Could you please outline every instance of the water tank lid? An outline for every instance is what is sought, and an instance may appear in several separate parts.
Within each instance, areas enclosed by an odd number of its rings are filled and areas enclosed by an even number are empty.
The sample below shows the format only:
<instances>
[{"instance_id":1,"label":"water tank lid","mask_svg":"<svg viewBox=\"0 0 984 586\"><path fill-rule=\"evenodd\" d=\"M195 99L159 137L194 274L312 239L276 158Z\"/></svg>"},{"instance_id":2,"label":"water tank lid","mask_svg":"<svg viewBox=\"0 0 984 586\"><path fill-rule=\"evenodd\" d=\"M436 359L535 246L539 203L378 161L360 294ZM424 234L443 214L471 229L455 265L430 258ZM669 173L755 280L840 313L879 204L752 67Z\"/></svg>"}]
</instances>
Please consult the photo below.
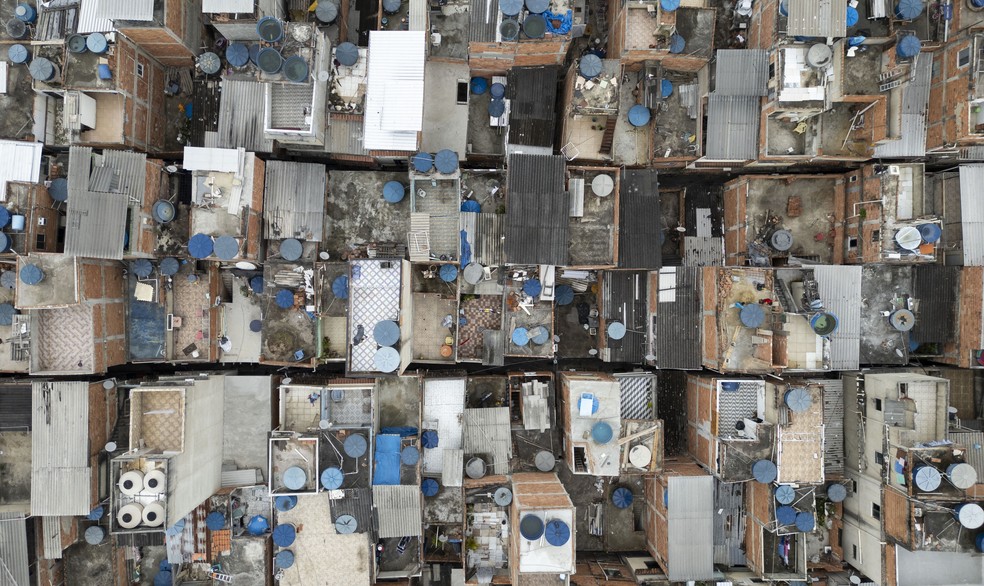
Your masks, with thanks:
<instances>
[{"instance_id":1,"label":"water tank lid","mask_svg":"<svg viewBox=\"0 0 984 586\"><path fill-rule=\"evenodd\" d=\"M669 43L669 52L672 54L679 54L684 52L686 46L686 42L685 38L681 35L675 33L670 36Z\"/></svg>"},{"instance_id":2,"label":"water tank lid","mask_svg":"<svg viewBox=\"0 0 984 586\"><path fill-rule=\"evenodd\" d=\"M85 531L84 538L87 544L94 545L98 545L105 539L105 530L101 527L97 525L88 527Z\"/></svg>"},{"instance_id":3,"label":"water tank lid","mask_svg":"<svg viewBox=\"0 0 984 586\"><path fill-rule=\"evenodd\" d=\"M544 521L539 517L532 514L526 514L520 521L520 533L522 537L530 541L534 541L539 539L543 536L544 530Z\"/></svg>"},{"instance_id":4,"label":"water tank lid","mask_svg":"<svg viewBox=\"0 0 984 586\"><path fill-rule=\"evenodd\" d=\"M28 49L22 44L13 44L8 49L8 57L10 61L16 64L22 64L28 61L29 55Z\"/></svg>"},{"instance_id":5,"label":"water tank lid","mask_svg":"<svg viewBox=\"0 0 984 586\"><path fill-rule=\"evenodd\" d=\"M398 181L388 181L383 188L383 199L390 203L398 203L404 199L406 191L406 187Z\"/></svg>"},{"instance_id":6,"label":"water tank lid","mask_svg":"<svg viewBox=\"0 0 984 586\"><path fill-rule=\"evenodd\" d=\"M471 94L477 95L481 95L485 93L488 89L488 80L482 77L476 77L471 77L470 84L470 90Z\"/></svg>"},{"instance_id":7,"label":"water tank lid","mask_svg":"<svg viewBox=\"0 0 984 586\"><path fill-rule=\"evenodd\" d=\"M500 0L499 4L500 8L504 15L509 16L515 16L519 15L524 5L524 0Z\"/></svg>"},{"instance_id":8,"label":"water tank lid","mask_svg":"<svg viewBox=\"0 0 984 586\"><path fill-rule=\"evenodd\" d=\"M343 446L345 454L353 458L357 458L365 455L368 445L367 438L362 434L356 433L348 436L345 440Z\"/></svg>"},{"instance_id":9,"label":"water tank lid","mask_svg":"<svg viewBox=\"0 0 984 586\"><path fill-rule=\"evenodd\" d=\"M942 476L940 472L931 466L923 466L916 468L914 478L916 487L923 491L930 492L938 489L942 481Z\"/></svg>"},{"instance_id":10,"label":"water tank lid","mask_svg":"<svg viewBox=\"0 0 984 586\"><path fill-rule=\"evenodd\" d=\"M795 499L795 491L793 487L789 485L779 485L775 491L775 497L776 501L783 505L790 505Z\"/></svg>"},{"instance_id":11,"label":"water tank lid","mask_svg":"<svg viewBox=\"0 0 984 586\"><path fill-rule=\"evenodd\" d=\"M795 413L799 413L804 412L812 406L813 400L807 388L797 387L787 391L784 396L784 402L789 409Z\"/></svg>"},{"instance_id":12,"label":"water tank lid","mask_svg":"<svg viewBox=\"0 0 984 586\"><path fill-rule=\"evenodd\" d=\"M278 307L282 309L288 309L294 306L294 295L293 291L286 289L281 289L276 294L275 301Z\"/></svg>"},{"instance_id":13,"label":"water tank lid","mask_svg":"<svg viewBox=\"0 0 984 586\"><path fill-rule=\"evenodd\" d=\"M453 282L457 277L458 273L458 269L456 265L449 264L445 264L441 266L439 271L439 275L442 281L447 282Z\"/></svg>"},{"instance_id":14,"label":"water tank lid","mask_svg":"<svg viewBox=\"0 0 984 586\"><path fill-rule=\"evenodd\" d=\"M615 321L608 324L607 329L607 333L609 338L613 340L619 340L623 339L626 334L627 330L625 324L619 321Z\"/></svg>"},{"instance_id":15,"label":"water tank lid","mask_svg":"<svg viewBox=\"0 0 984 586\"><path fill-rule=\"evenodd\" d=\"M550 339L550 333L546 326L537 326L529 330L529 336L532 343L538 345L546 344Z\"/></svg>"},{"instance_id":16,"label":"water tank lid","mask_svg":"<svg viewBox=\"0 0 984 586\"><path fill-rule=\"evenodd\" d=\"M266 532L269 527L269 522L263 515L255 515L250 520L247 526L247 529L251 535L257 536L262 535Z\"/></svg>"},{"instance_id":17,"label":"water tank lid","mask_svg":"<svg viewBox=\"0 0 984 586\"><path fill-rule=\"evenodd\" d=\"M257 23L256 28L257 33L263 41L270 43L275 43L281 41L284 35L284 27L280 20L271 16L262 17Z\"/></svg>"},{"instance_id":18,"label":"water tank lid","mask_svg":"<svg viewBox=\"0 0 984 586\"><path fill-rule=\"evenodd\" d=\"M27 264L20 270L20 278L23 283L27 285L38 285L43 279L43 272L39 266L35 264Z\"/></svg>"},{"instance_id":19,"label":"water tank lid","mask_svg":"<svg viewBox=\"0 0 984 586\"><path fill-rule=\"evenodd\" d=\"M837 483L828 486L826 491L827 497L830 501L835 503L842 502L847 498L847 489L844 485Z\"/></svg>"},{"instance_id":20,"label":"water tank lid","mask_svg":"<svg viewBox=\"0 0 984 586\"><path fill-rule=\"evenodd\" d=\"M940 239L942 232L940 225L931 223L918 225L918 229L923 242L928 243L935 243Z\"/></svg>"},{"instance_id":21,"label":"water tank lid","mask_svg":"<svg viewBox=\"0 0 984 586\"><path fill-rule=\"evenodd\" d=\"M468 460L465 467L465 472L469 478L476 479L483 478L486 474L486 463L481 457L473 457Z\"/></svg>"},{"instance_id":22,"label":"water tank lid","mask_svg":"<svg viewBox=\"0 0 984 586\"><path fill-rule=\"evenodd\" d=\"M155 202L152 208L152 215L157 222L163 223L167 223L173 220L175 216L175 207L170 201L163 200Z\"/></svg>"},{"instance_id":23,"label":"water tank lid","mask_svg":"<svg viewBox=\"0 0 984 586\"><path fill-rule=\"evenodd\" d=\"M297 502L297 496L279 496L275 498L275 506L277 511L284 512L292 510L296 506Z\"/></svg>"},{"instance_id":24,"label":"water tank lid","mask_svg":"<svg viewBox=\"0 0 984 586\"><path fill-rule=\"evenodd\" d=\"M511 336L511 340L514 345L519 346L525 346L529 341L529 333L527 329L522 327L518 327L513 330Z\"/></svg>"},{"instance_id":25,"label":"water tank lid","mask_svg":"<svg viewBox=\"0 0 984 586\"><path fill-rule=\"evenodd\" d=\"M342 534L353 534L358 528L358 522L356 518L351 515L346 514L338 517L335 522L335 528L337 533Z\"/></svg>"},{"instance_id":26,"label":"water tank lid","mask_svg":"<svg viewBox=\"0 0 984 586\"><path fill-rule=\"evenodd\" d=\"M651 463L652 451L649 447L640 444L633 447L629 452L628 459L631 464L639 468L648 468Z\"/></svg>"},{"instance_id":27,"label":"water tank lid","mask_svg":"<svg viewBox=\"0 0 984 586\"><path fill-rule=\"evenodd\" d=\"M277 553L275 557L275 564L277 568L286 569L292 567L295 562L295 554L290 550L282 550Z\"/></svg>"},{"instance_id":28,"label":"water tank lid","mask_svg":"<svg viewBox=\"0 0 984 586\"><path fill-rule=\"evenodd\" d=\"M349 279L347 275L340 275L333 280L331 288L333 296L338 299L347 299L349 291Z\"/></svg>"},{"instance_id":29,"label":"water tank lid","mask_svg":"<svg viewBox=\"0 0 984 586\"><path fill-rule=\"evenodd\" d=\"M328 490L335 490L340 488L344 481L344 476L341 470L336 467L328 467L321 473L321 482L324 488Z\"/></svg>"},{"instance_id":30,"label":"water tank lid","mask_svg":"<svg viewBox=\"0 0 984 586\"><path fill-rule=\"evenodd\" d=\"M520 23L514 18L508 17L503 19L499 26L499 32L502 41L514 41L518 37L520 29Z\"/></svg>"},{"instance_id":31,"label":"water tank lid","mask_svg":"<svg viewBox=\"0 0 984 586\"><path fill-rule=\"evenodd\" d=\"M899 57L904 58L915 58L921 50L921 41L914 35L906 35L899 40L896 47L896 51ZM918 6L922 6L921 1Z\"/></svg>"},{"instance_id":32,"label":"water tank lid","mask_svg":"<svg viewBox=\"0 0 984 586\"><path fill-rule=\"evenodd\" d=\"M490 87L490 95L492 99L499 99L504 98L506 89L504 84L498 82L494 82Z\"/></svg>"},{"instance_id":33,"label":"water tank lid","mask_svg":"<svg viewBox=\"0 0 984 586\"><path fill-rule=\"evenodd\" d=\"M108 48L108 42L105 34L98 32L93 32L86 37L86 46L88 50L94 53L104 53Z\"/></svg>"},{"instance_id":34,"label":"water tank lid","mask_svg":"<svg viewBox=\"0 0 984 586\"><path fill-rule=\"evenodd\" d=\"M544 36L546 29L546 21L542 15L538 14L529 14L523 22L523 31L527 37L534 39L542 38Z\"/></svg>"},{"instance_id":35,"label":"water tank lid","mask_svg":"<svg viewBox=\"0 0 984 586\"><path fill-rule=\"evenodd\" d=\"M391 347L381 347L376 352L374 356L374 368L380 372L387 373L391 373L395 371L399 368L401 361L399 351Z\"/></svg>"},{"instance_id":36,"label":"water tank lid","mask_svg":"<svg viewBox=\"0 0 984 586\"><path fill-rule=\"evenodd\" d=\"M443 174L452 174L458 167L459 162L457 153L455 151L448 149L442 149L435 154L434 165L436 167L437 171Z\"/></svg>"},{"instance_id":37,"label":"water tank lid","mask_svg":"<svg viewBox=\"0 0 984 586\"><path fill-rule=\"evenodd\" d=\"M570 528L566 522L558 519L555 519L548 522L545 529L545 536L548 543L553 546L558 547L565 545L570 540L571 534Z\"/></svg>"},{"instance_id":38,"label":"water tank lid","mask_svg":"<svg viewBox=\"0 0 984 586\"><path fill-rule=\"evenodd\" d=\"M216 531L223 529L225 525L225 515L219 511L211 511L206 518L206 526L209 530Z\"/></svg>"},{"instance_id":39,"label":"water tank lid","mask_svg":"<svg viewBox=\"0 0 984 586\"><path fill-rule=\"evenodd\" d=\"M624 487L619 487L612 492L612 501L616 508L621 509L626 509L632 505L634 498L632 491L628 488Z\"/></svg>"},{"instance_id":40,"label":"water tank lid","mask_svg":"<svg viewBox=\"0 0 984 586\"><path fill-rule=\"evenodd\" d=\"M326 24L331 24L336 20L338 13L338 6L332 1L322 0L324 1L319 1L315 13L318 20Z\"/></svg>"},{"instance_id":41,"label":"water tank lid","mask_svg":"<svg viewBox=\"0 0 984 586\"><path fill-rule=\"evenodd\" d=\"M977 484L978 476L976 469L971 465L967 463L954 463L947 467L947 475L951 483L957 488L961 490L967 490Z\"/></svg>"},{"instance_id":42,"label":"water tank lid","mask_svg":"<svg viewBox=\"0 0 984 586\"><path fill-rule=\"evenodd\" d=\"M614 180L611 175L603 173L594 176L591 182L591 189L594 194L600 197L606 197L612 193L614 189Z\"/></svg>"},{"instance_id":43,"label":"water tank lid","mask_svg":"<svg viewBox=\"0 0 984 586\"><path fill-rule=\"evenodd\" d=\"M781 506L776 508L776 519L779 525L790 525L796 522L796 510L790 506Z\"/></svg>"},{"instance_id":44,"label":"water tank lid","mask_svg":"<svg viewBox=\"0 0 984 586\"><path fill-rule=\"evenodd\" d=\"M290 490L299 490L303 489L307 481L307 474L303 469L297 466L293 466L286 470L283 475L283 485Z\"/></svg>"},{"instance_id":45,"label":"water tank lid","mask_svg":"<svg viewBox=\"0 0 984 586\"><path fill-rule=\"evenodd\" d=\"M679 8L680 4L680 0L660 0L660 6L663 11L670 12L674 11Z\"/></svg>"},{"instance_id":46,"label":"water tank lid","mask_svg":"<svg viewBox=\"0 0 984 586\"><path fill-rule=\"evenodd\" d=\"M628 114L628 119L631 125L635 127L641 127L646 125L649 123L651 116L650 110L646 106L639 104L630 107Z\"/></svg>"},{"instance_id":47,"label":"water tank lid","mask_svg":"<svg viewBox=\"0 0 984 586\"><path fill-rule=\"evenodd\" d=\"M546 12L549 8L550 0L525 0L525 5L527 9L531 13L536 14L540 14Z\"/></svg>"},{"instance_id":48,"label":"water tank lid","mask_svg":"<svg viewBox=\"0 0 984 586\"><path fill-rule=\"evenodd\" d=\"M400 457L402 465L410 466L414 466L418 463L420 455L419 450L416 446L406 446L401 451Z\"/></svg>"},{"instance_id":49,"label":"water tank lid","mask_svg":"<svg viewBox=\"0 0 984 586\"><path fill-rule=\"evenodd\" d=\"M752 472L753 476L756 481L764 484L768 484L774 481L777 477L777 469L775 465L772 461L763 459L755 462L752 467Z\"/></svg>"},{"instance_id":50,"label":"water tank lid","mask_svg":"<svg viewBox=\"0 0 984 586\"><path fill-rule=\"evenodd\" d=\"M488 112L490 117L497 118L502 116L505 112L505 104L504 100L500 99L494 99L490 101L488 107Z\"/></svg>"},{"instance_id":51,"label":"water tank lid","mask_svg":"<svg viewBox=\"0 0 984 586\"><path fill-rule=\"evenodd\" d=\"M296 540L296 528L291 524L278 524L273 530L272 535L273 543L279 547L289 547Z\"/></svg>"},{"instance_id":52,"label":"water tank lid","mask_svg":"<svg viewBox=\"0 0 984 586\"><path fill-rule=\"evenodd\" d=\"M149 259L137 259L131 265L135 275L140 278L147 278L153 273L153 266Z\"/></svg>"},{"instance_id":53,"label":"water tank lid","mask_svg":"<svg viewBox=\"0 0 984 586\"><path fill-rule=\"evenodd\" d=\"M614 431L609 423L602 421L598 421L591 427L591 436L593 441L598 444L606 444L610 442L614 435Z\"/></svg>"},{"instance_id":54,"label":"water tank lid","mask_svg":"<svg viewBox=\"0 0 984 586\"><path fill-rule=\"evenodd\" d=\"M529 279L524 282L523 287L523 291L527 296L535 297L539 295L542 291L542 284L539 279Z\"/></svg>"},{"instance_id":55,"label":"water tank lid","mask_svg":"<svg viewBox=\"0 0 984 586\"><path fill-rule=\"evenodd\" d=\"M309 74L309 66L304 58L298 55L294 55L286 59L283 65L284 76L290 81L296 83L303 83L307 81Z\"/></svg>"},{"instance_id":56,"label":"water tank lid","mask_svg":"<svg viewBox=\"0 0 984 586\"><path fill-rule=\"evenodd\" d=\"M787 230L778 230L773 233L770 240L772 247L778 251L784 252L789 250L793 243L793 237L791 232Z\"/></svg>"},{"instance_id":57,"label":"water tank lid","mask_svg":"<svg viewBox=\"0 0 984 586\"><path fill-rule=\"evenodd\" d=\"M205 234L198 233L191 237L189 241L188 248L189 253L193 258L200 259L206 258L212 254L214 245L212 237Z\"/></svg>"},{"instance_id":58,"label":"water tank lid","mask_svg":"<svg viewBox=\"0 0 984 586\"><path fill-rule=\"evenodd\" d=\"M438 494L440 487L438 481L432 478L425 478L421 484L421 488L422 494L426 497L432 497Z\"/></svg>"},{"instance_id":59,"label":"water tank lid","mask_svg":"<svg viewBox=\"0 0 984 586\"><path fill-rule=\"evenodd\" d=\"M915 324L915 316L909 309L899 309L890 314L889 319L890 324L897 330L902 332L911 330Z\"/></svg>"},{"instance_id":60,"label":"water tank lid","mask_svg":"<svg viewBox=\"0 0 984 586\"><path fill-rule=\"evenodd\" d=\"M970 529L977 529L984 525L984 509L979 504L973 503L967 503L957 507L957 516L958 520L963 527Z\"/></svg>"},{"instance_id":61,"label":"water tank lid","mask_svg":"<svg viewBox=\"0 0 984 586\"><path fill-rule=\"evenodd\" d=\"M548 472L553 470L556 464L556 458L550 451L542 450L535 455L534 460L535 467L540 471L544 472Z\"/></svg>"},{"instance_id":62,"label":"water tank lid","mask_svg":"<svg viewBox=\"0 0 984 586\"><path fill-rule=\"evenodd\" d=\"M161 274L165 276L172 276L178 273L180 266L180 262L177 258L171 257L166 257L159 264Z\"/></svg>"},{"instance_id":63,"label":"water tank lid","mask_svg":"<svg viewBox=\"0 0 984 586\"><path fill-rule=\"evenodd\" d=\"M260 50L257 57L257 66L264 72L270 74L274 74L279 72L283 65L283 58L280 52L276 49L272 47L267 47Z\"/></svg>"},{"instance_id":64,"label":"water tank lid","mask_svg":"<svg viewBox=\"0 0 984 586\"><path fill-rule=\"evenodd\" d=\"M744 326L751 328L758 328L765 322L765 313L761 305L754 303L747 303L740 308L740 320Z\"/></svg>"},{"instance_id":65,"label":"water tank lid","mask_svg":"<svg viewBox=\"0 0 984 586\"><path fill-rule=\"evenodd\" d=\"M29 64L29 70L33 78L42 81L48 81L54 77L55 68L53 63L45 57L37 57Z\"/></svg>"},{"instance_id":66,"label":"water tank lid","mask_svg":"<svg viewBox=\"0 0 984 586\"><path fill-rule=\"evenodd\" d=\"M914 20L923 12L924 4L922 0L899 0L896 6L895 12L897 17L903 20Z\"/></svg>"},{"instance_id":67,"label":"water tank lid","mask_svg":"<svg viewBox=\"0 0 984 586\"><path fill-rule=\"evenodd\" d=\"M398 322L391 320L381 320L374 325L373 332L373 337L377 344L381 346L393 346L399 342L400 336L400 328Z\"/></svg>"},{"instance_id":68,"label":"water tank lid","mask_svg":"<svg viewBox=\"0 0 984 586\"><path fill-rule=\"evenodd\" d=\"M555 303L561 306L568 305L573 302L575 293L572 287L568 285L559 285L555 291Z\"/></svg>"},{"instance_id":69,"label":"water tank lid","mask_svg":"<svg viewBox=\"0 0 984 586\"><path fill-rule=\"evenodd\" d=\"M356 64L359 58L359 50L357 46L350 42L344 42L339 44L335 50L335 57L343 66L352 66Z\"/></svg>"},{"instance_id":70,"label":"water tank lid","mask_svg":"<svg viewBox=\"0 0 984 586\"><path fill-rule=\"evenodd\" d=\"M852 27L858 24L859 18L859 14L856 8L848 6L846 10L846 27Z\"/></svg>"},{"instance_id":71,"label":"water tank lid","mask_svg":"<svg viewBox=\"0 0 984 586\"><path fill-rule=\"evenodd\" d=\"M253 276L249 281L250 288L253 292L258 294L262 294L264 289L264 280L262 276Z\"/></svg>"},{"instance_id":72,"label":"water tank lid","mask_svg":"<svg viewBox=\"0 0 984 586\"><path fill-rule=\"evenodd\" d=\"M292 238L281 240L280 245L280 254L286 261L296 261L300 259L303 253L303 248L302 244L299 240Z\"/></svg>"},{"instance_id":73,"label":"water tank lid","mask_svg":"<svg viewBox=\"0 0 984 586\"><path fill-rule=\"evenodd\" d=\"M812 531L815 527L815 518L812 512L799 512L796 516L795 524L797 529L802 532L807 532Z\"/></svg>"},{"instance_id":74,"label":"water tank lid","mask_svg":"<svg viewBox=\"0 0 984 586\"><path fill-rule=\"evenodd\" d=\"M249 61L249 47L242 43L231 43L227 48L225 53L227 61L234 67L244 67Z\"/></svg>"},{"instance_id":75,"label":"water tank lid","mask_svg":"<svg viewBox=\"0 0 984 586\"><path fill-rule=\"evenodd\" d=\"M505 487L500 487L493 493L493 501L499 506L508 506L512 501L512 492L509 488Z\"/></svg>"}]
</instances>

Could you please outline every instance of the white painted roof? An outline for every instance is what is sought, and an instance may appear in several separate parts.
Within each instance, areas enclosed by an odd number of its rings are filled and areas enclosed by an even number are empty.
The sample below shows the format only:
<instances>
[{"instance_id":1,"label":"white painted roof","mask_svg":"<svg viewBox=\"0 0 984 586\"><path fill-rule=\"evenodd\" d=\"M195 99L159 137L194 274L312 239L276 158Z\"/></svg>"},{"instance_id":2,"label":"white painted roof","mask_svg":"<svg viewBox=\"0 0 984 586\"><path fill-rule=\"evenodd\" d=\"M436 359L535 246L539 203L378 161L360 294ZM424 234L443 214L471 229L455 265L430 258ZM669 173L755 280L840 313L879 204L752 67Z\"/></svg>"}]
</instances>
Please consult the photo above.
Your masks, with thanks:
<instances>
[{"instance_id":1,"label":"white painted roof","mask_svg":"<svg viewBox=\"0 0 984 586\"><path fill-rule=\"evenodd\" d=\"M202 0L202 13L252 13L254 10L254 0Z\"/></svg>"},{"instance_id":2,"label":"white painted roof","mask_svg":"<svg viewBox=\"0 0 984 586\"><path fill-rule=\"evenodd\" d=\"M418 144L418 132L422 130L426 33L422 31L370 31L368 81L364 122L364 145L367 150L416 151Z\"/></svg>"},{"instance_id":3,"label":"white painted roof","mask_svg":"<svg viewBox=\"0 0 984 586\"><path fill-rule=\"evenodd\" d=\"M6 201L6 185L8 181L38 182L40 175L40 166L43 144L39 142L29 142L5 140L0 140L0 201Z\"/></svg>"},{"instance_id":4,"label":"white painted roof","mask_svg":"<svg viewBox=\"0 0 984 586\"><path fill-rule=\"evenodd\" d=\"M154 0L98 0L95 16L99 18L118 20L141 21L149 21L153 20L154 12Z\"/></svg>"},{"instance_id":5,"label":"white painted roof","mask_svg":"<svg viewBox=\"0 0 984 586\"><path fill-rule=\"evenodd\" d=\"M245 149L228 149L193 147L184 147L183 169L194 171L198 170L237 173L241 170Z\"/></svg>"},{"instance_id":6,"label":"white painted roof","mask_svg":"<svg viewBox=\"0 0 984 586\"><path fill-rule=\"evenodd\" d=\"M102 0L81 0L79 11L79 20L76 33L81 34L87 34L95 32L116 32L116 29L110 19L100 16L101 12L101 4Z\"/></svg>"}]
</instances>

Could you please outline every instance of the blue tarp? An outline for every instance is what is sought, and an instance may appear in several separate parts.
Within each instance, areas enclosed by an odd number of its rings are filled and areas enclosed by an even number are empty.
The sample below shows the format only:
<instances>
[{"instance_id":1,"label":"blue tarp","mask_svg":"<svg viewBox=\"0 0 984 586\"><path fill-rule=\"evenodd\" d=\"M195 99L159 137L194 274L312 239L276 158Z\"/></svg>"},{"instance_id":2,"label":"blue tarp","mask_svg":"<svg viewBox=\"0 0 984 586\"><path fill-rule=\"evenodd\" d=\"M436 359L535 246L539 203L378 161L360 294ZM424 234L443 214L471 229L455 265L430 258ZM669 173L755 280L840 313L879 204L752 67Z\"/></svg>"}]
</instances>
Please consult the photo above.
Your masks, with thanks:
<instances>
[{"instance_id":1,"label":"blue tarp","mask_svg":"<svg viewBox=\"0 0 984 586\"><path fill-rule=\"evenodd\" d=\"M460 231L461 245L461 256L460 263L462 267L467 266L471 261L471 249L469 244L467 240L467 233L464 229Z\"/></svg>"},{"instance_id":2,"label":"blue tarp","mask_svg":"<svg viewBox=\"0 0 984 586\"><path fill-rule=\"evenodd\" d=\"M416 427L383 427L379 433L387 435L397 435L402 438L416 435L418 431Z\"/></svg>"},{"instance_id":3,"label":"blue tarp","mask_svg":"<svg viewBox=\"0 0 984 586\"><path fill-rule=\"evenodd\" d=\"M553 34L566 34L570 32L572 27L572 11L570 9L564 14L543 13L546 20L546 32ZM553 23L557 21L561 22L559 26L555 27Z\"/></svg>"},{"instance_id":4,"label":"blue tarp","mask_svg":"<svg viewBox=\"0 0 984 586\"><path fill-rule=\"evenodd\" d=\"M375 461L375 469L373 479L373 485L398 485L400 481L400 461L401 441L399 435L385 434L380 434L376 436Z\"/></svg>"}]
</instances>

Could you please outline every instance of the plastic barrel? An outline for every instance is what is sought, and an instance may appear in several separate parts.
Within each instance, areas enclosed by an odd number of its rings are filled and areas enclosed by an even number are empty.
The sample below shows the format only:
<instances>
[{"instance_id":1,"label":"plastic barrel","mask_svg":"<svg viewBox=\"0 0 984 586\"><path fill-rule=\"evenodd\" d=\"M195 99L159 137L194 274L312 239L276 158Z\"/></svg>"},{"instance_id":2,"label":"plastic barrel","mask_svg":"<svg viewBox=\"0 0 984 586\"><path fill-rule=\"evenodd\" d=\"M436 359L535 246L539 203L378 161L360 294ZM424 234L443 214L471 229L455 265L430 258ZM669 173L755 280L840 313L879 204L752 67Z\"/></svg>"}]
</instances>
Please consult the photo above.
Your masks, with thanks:
<instances>
[{"instance_id":1,"label":"plastic barrel","mask_svg":"<svg viewBox=\"0 0 984 586\"><path fill-rule=\"evenodd\" d=\"M470 90L472 94L477 95L481 95L485 93L488 89L488 82L485 78L479 77L472 77L470 83Z\"/></svg>"},{"instance_id":2,"label":"plastic barrel","mask_svg":"<svg viewBox=\"0 0 984 586\"><path fill-rule=\"evenodd\" d=\"M8 49L7 53L10 61L15 64L22 64L27 63L30 57L30 53L26 46L22 44L13 44Z\"/></svg>"},{"instance_id":3,"label":"plastic barrel","mask_svg":"<svg viewBox=\"0 0 984 586\"><path fill-rule=\"evenodd\" d=\"M274 74L279 72L283 65L283 58L279 51L274 48L268 47L260 50L257 58L258 66L263 72L270 74Z\"/></svg>"},{"instance_id":4,"label":"plastic barrel","mask_svg":"<svg viewBox=\"0 0 984 586\"><path fill-rule=\"evenodd\" d=\"M538 39L544 37L546 30L546 21L542 15L536 14L531 14L523 21L523 31L526 36L532 39Z\"/></svg>"},{"instance_id":5,"label":"plastic barrel","mask_svg":"<svg viewBox=\"0 0 984 586\"><path fill-rule=\"evenodd\" d=\"M108 42L105 34L97 32L88 35L86 39L86 45L89 51L99 54L105 53L108 49Z\"/></svg>"},{"instance_id":6,"label":"plastic barrel","mask_svg":"<svg viewBox=\"0 0 984 586\"><path fill-rule=\"evenodd\" d=\"M303 83L307 81L309 73L309 68L308 63L301 57L296 55L288 58L283 65L283 72L285 77L290 81L296 83Z\"/></svg>"},{"instance_id":7,"label":"plastic barrel","mask_svg":"<svg viewBox=\"0 0 984 586\"><path fill-rule=\"evenodd\" d=\"M275 43L281 41L284 35L284 30L283 25L280 20L274 17L267 16L259 20L256 26L257 33L263 41L270 43Z\"/></svg>"}]
</instances>

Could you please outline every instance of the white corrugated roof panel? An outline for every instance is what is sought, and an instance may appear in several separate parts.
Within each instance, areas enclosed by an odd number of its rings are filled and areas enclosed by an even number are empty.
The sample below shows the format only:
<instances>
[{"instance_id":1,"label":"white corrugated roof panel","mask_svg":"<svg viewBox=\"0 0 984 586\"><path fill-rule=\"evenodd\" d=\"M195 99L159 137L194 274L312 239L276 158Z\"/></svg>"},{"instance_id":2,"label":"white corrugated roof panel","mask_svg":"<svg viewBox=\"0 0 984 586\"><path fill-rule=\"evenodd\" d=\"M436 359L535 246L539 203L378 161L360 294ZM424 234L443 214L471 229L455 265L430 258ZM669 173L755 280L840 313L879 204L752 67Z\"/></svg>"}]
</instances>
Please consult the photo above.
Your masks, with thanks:
<instances>
[{"instance_id":1,"label":"white corrugated roof panel","mask_svg":"<svg viewBox=\"0 0 984 586\"><path fill-rule=\"evenodd\" d=\"M89 403L88 382L37 382L32 384L32 450L31 515L36 516L74 516L87 514L91 508L90 496L91 474L88 455L89 441Z\"/></svg>"},{"instance_id":2,"label":"white corrugated roof panel","mask_svg":"<svg viewBox=\"0 0 984 586\"><path fill-rule=\"evenodd\" d=\"M3 586L12 585L27 585L31 583L30 578L26 519L18 513L0 513L0 570L0 582Z\"/></svg>"},{"instance_id":3,"label":"white corrugated roof panel","mask_svg":"<svg viewBox=\"0 0 984 586\"><path fill-rule=\"evenodd\" d=\"M370 31L368 75L364 125L364 145L367 150L416 151L418 144L418 133L422 128L423 110L426 33L422 31Z\"/></svg>"},{"instance_id":4,"label":"white corrugated roof panel","mask_svg":"<svg viewBox=\"0 0 984 586\"><path fill-rule=\"evenodd\" d=\"M668 577L673 581L711 580L714 574L713 559L713 526L714 498L713 478L709 476L670 477L668 489L668 556L669 560Z\"/></svg>"},{"instance_id":5,"label":"white corrugated roof panel","mask_svg":"<svg viewBox=\"0 0 984 586\"><path fill-rule=\"evenodd\" d=\"M79 20L76 32L80 34L87 34L95 32L116 32L113 22L108 18L99 16L101 12L101 2L104 0L81 0L79 11Z\"/></svg>"},{"instance_id":6,"label":"white corrugated roof panel","mask_svg":"<svg viewBox=\"0 0 984 586\"><path fill-rule=\"evenodd\" d=\"M40 175L40 166L43 144L39 142L28 142L5 140L0 140L0 201L6 201L6 185L8 181L38 182Z\"/></svg>"},{"instance_id":7,"label":"white corrugated roof panel","mask_svg":"<svg viewBox=\"0 0 984 586\"><path fill-rule=\"evenodd\" d=\"M984 266L984 205L981 200L984 193L984 165L978 164L964 164L959 167L960 189L960 205L963 245L963 260L964 266Z\"/></svg>"},{"instance_id":8,"label":"white corrugated roof panel","mask_svg":"<svg viewBox=\"0 0 984 586\"><path fill-rule=\"evenodd\" d=\"M252 13L254 10L254 0L202 0L202 13Z\"/></svg>"},{"instance_id":9,"label":"white corrugated roof panel","mask_svg":"<svg viewBox=\"0 0 984 586\"><path fill-rule=\"evenodd\" d=\"M373 506L377 509L378 521L378 538L390 538L421 535L422 520L421 493L418 485L398 485L392 486L378 485L372 487L373 493Z\"/></svg>"},{"instance_id":10,"label":"white corrugated roof panel","mask_svg":"<svg viewBox=\"0 0 984 586\"><path fill-rule=\"evenodd\" d=\"M818 284L818 292L825 308L837 317L838 326L835 332L830 335L831 370L854 370L859 369L861 332L861 284L862 266L816 266L813 271Z\"/></svg>"},{"instance_id":11,"label":"white corrugated roof panel","mask_svg":"<svg viewBox=\"0 0 984 586\"><path fill-rule=\"evenodd\" d=\"M184 152L183 169L193 171L197 170L236 173L241 169L242 158L245 154L245 149L225 149L194 147L185 147Z\"/></svg>"},{"instance_id":12,"label":"white corrugated roof panel","mask_svg":"<svg viewBox=\"0 0 984 586\"><path fill-rule=\"evenodd\" d=\"M154 0L100 0L97 4L95 15L96 18L115 20L144 21L149 21L153 20L154 12Z\"/></svg>"}]
</instances>

